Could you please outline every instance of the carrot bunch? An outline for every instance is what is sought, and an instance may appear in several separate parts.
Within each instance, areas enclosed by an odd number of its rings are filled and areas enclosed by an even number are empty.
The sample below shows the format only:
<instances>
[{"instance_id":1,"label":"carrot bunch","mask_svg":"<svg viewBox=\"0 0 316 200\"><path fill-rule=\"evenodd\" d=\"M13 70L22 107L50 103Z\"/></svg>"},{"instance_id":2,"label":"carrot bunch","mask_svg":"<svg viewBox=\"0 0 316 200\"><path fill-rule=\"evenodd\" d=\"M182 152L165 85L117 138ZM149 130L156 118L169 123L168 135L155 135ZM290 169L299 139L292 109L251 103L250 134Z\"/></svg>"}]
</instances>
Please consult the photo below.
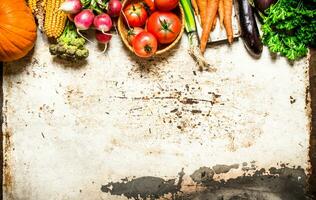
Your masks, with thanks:
<instances>
[{"instance_id":1,"label":"carrot bunch","mask_svg":"<svg viewBox=\"0 0 316 200\"><path fill-rule=\"evenodd\" d=\"M202 28L202 34L200 48L202 53L204 53L206 48L207 42L210 34L213 29L214 31L216 24L217 20L217 16L218 14L221 28L225 27L228 40L228 42L231 44L233 41L232 14L233 0L191 0L193 8L196 14L200 16L200 20Z\"/></svg>"}]
</instances>

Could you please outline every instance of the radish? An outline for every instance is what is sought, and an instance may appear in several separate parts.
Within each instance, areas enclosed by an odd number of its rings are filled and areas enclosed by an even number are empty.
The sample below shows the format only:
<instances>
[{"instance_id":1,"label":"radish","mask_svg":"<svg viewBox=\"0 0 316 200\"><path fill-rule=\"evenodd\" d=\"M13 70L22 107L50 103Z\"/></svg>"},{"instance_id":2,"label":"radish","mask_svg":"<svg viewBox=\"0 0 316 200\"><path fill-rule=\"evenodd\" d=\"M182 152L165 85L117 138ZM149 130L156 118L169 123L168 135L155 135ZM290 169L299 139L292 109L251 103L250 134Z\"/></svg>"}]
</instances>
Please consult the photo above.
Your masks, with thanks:
<instances>
[{"instance_id":1,"label":"radish","mask_svg":"<svg viewBox=\"0 0 316 200\"><path fill-rule=\"evenodd\" d=\"M94 19L94 15L91 9L86 9L84 10L83 10L75 16L74 21L75 24L77 28L77 30L85 30L89 29L92 24Z\"/></svg>"},{"instance_id":2,"label":"radish","mask_svg":"<svg viewBox=\"0 0 316 200\"><path fill-rule=\"evenodd\" d=\"M80 12L80 11L82 8L82 6L80 0L66 0L66 1L62 3L59 9L68 14L74 14Z\"/></svg>"},{"instance_id":3,"label":"radish","mask_svg":"<svg viewBox=\"0 0 316 200\"><path fill-rule=\"evenodd\" d=\"M105 45L104 49L102 53L104 53L106 51L108 42L111 40L112 36L112 35L108 33L104 33L100 31L96 30L95 34L96 40L100 43Z\"/></svg>"},{"instance_id":4,"label":"radish","mask_svg":"<svg viewBox=\"0 0 316 200\"><path fill-rule=\"evenodd\" d=\"M82 37L88 41L92 43L94 43L80 33L80 30L88 30L91 26L93 22L94 18L94 15L92 10L90 9L84 9L74 17L74 22L77 29L77 33Z\"/></svg>"},{"instance_id":5,"label":"radish","mask_svg":"<svg viewBox=\"0 0 316 200\"><path fill-rule=\"evenodd\" d=\"M109 15L104 13L102 14L101 14L95 17L94 20L93 25L94 23L95 28L103 33L107 32L108 31L112 28L112 21Z\"/></svg>"},{"instance_id":6,"label":"radish","mask_svg":"<svg viewBox=\"0 0 316 200\"><path fill-rule=\"evenodd\" d=\"M118 0L110 0L108 4L108 14L112 17L118 17L121 11L122 7L122 3Z\"/></svg>"}]
</instances>

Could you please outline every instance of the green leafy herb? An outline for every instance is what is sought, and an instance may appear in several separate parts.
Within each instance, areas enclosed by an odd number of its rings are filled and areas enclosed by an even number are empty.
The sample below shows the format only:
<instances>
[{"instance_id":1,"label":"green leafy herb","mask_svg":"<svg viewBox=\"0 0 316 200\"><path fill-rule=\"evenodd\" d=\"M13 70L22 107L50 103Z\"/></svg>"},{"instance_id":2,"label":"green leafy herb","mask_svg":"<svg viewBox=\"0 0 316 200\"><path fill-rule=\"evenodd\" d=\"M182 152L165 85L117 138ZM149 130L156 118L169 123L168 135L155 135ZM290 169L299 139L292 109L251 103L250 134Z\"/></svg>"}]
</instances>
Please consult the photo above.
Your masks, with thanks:
<instances>
[{"instance_id":1,"label":"green leafy herb","mask_svg":"<svg viewBox=\"0 0 316 200\"><path fill-rule=\"evenodd\" d=\"M266 10L265 16L263 16L263 25L260 27L263 33L262 38L264 44L268 46L271 52L278 53L286 57L290 60L295 60L300 58L306 55L308 51L308 46L316 44L316 0L278 0L278 2Z\"/></svg>"}]
</instances>

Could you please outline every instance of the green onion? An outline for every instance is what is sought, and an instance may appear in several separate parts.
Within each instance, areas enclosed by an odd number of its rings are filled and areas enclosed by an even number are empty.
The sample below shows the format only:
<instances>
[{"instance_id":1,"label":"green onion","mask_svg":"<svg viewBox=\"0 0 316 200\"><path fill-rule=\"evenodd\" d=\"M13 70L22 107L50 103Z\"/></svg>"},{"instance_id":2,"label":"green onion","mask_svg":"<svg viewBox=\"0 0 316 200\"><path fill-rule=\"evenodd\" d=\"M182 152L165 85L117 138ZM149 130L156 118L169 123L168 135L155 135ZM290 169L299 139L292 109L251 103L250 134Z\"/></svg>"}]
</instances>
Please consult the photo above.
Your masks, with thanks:
<instances>
[{"instance_id":1,"label":"green onion","mask_svg":"<svg viewBox=\"0 0 316 200\"><path fill-rule=\"evenodd\" d=\"M188 33L192 32L196 32L196 26L193 12L191 4L191 1L189 0L181 0L181 2L185 15L185 28Z\"/></svg>"},{"instance_id":2,"label":"green onion","mask_svg":"<svg viewBox=\"0 0 316 200\"><path fill-rule=\"evenodd\" d=\"M196 62L200 69L200 70L204 70L205 68L209 69L209 65L203 56L200 50L199 45L199 41L196 26L194 15L191 3L191 0L180 0L182 6L184 11L185 19L185 29L187 33L189 41L189 53L191 56Z\"/></svg>"}]
</instances>

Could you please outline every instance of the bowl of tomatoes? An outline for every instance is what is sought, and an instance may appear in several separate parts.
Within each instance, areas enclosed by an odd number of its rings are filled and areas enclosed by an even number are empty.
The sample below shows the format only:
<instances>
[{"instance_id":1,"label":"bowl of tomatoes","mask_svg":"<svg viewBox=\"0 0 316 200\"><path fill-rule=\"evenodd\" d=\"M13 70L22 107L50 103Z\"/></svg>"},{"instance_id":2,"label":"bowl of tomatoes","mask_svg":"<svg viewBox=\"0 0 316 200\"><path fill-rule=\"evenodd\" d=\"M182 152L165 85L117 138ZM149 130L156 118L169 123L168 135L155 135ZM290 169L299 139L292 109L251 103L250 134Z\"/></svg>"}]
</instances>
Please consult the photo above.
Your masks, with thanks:
<instances>
[{"instance_id":1,"label":"bowl of tomatoes","mask_svg":"<svg viewBox=\"0 0 316 200\"><path fill-rule=\"evenodd\" d=\"M184 12L179 0L125 0L122 4L122 11L118 20L118 30L123 42L127 48L138 56L143 58L150 57L164 53L173 48L183 35L185 19L184 18Z\"/></svg>"}]
</instances>

